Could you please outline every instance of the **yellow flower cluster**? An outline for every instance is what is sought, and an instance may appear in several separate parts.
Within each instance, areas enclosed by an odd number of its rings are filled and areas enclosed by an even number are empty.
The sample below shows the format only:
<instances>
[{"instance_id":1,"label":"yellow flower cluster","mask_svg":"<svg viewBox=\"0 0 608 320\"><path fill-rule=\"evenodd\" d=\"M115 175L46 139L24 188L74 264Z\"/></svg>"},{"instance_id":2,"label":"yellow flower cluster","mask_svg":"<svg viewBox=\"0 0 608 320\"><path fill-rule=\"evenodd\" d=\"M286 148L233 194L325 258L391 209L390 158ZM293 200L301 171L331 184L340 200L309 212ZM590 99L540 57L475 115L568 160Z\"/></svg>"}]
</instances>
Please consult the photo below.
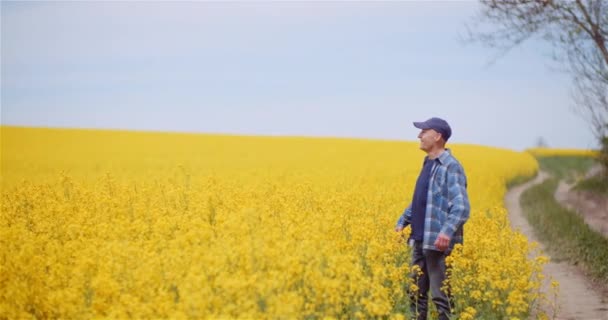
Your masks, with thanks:
<instances>
[{"instance_id":1,"label":"yellow flower cluster","mask_svg":"<svg viewBox=\"0 0 608 320\"><path fill-rule=\"evenodd\" d=\"M160 318L385 318L408 319L409 250L404 244L405 234L396 234L392 227L409 201L424 156L415 143L392 141L232 136L2 127L0 242L0 317L13 318ZM450 257L454 312L463 318L526 318L540 302L538 290L545 258L537 256L524 237L511 229L502 203L507 179L535 174L538 165L531 154L478 146L454 145L452 150L466 168L473 213L465 228L465 243Z\"/></svg>"}]
</instances>

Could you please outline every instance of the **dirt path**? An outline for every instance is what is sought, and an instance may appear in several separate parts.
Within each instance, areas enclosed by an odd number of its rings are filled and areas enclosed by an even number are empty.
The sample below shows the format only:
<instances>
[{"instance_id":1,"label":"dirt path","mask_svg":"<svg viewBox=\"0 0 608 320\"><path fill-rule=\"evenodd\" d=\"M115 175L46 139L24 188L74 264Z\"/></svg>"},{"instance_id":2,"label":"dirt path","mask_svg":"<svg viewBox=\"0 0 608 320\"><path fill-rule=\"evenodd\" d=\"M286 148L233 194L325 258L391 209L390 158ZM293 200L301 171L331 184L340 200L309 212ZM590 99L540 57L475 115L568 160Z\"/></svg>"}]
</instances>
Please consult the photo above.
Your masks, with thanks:
<instances>
[{"instance_id":1,"label":"dirt path","mask_svg":"<svg viewBox=\"0 0 608 320\"><path fill-rule=\"evenodd\" d=\"M592 166L586 174L586 178L589 178L601 174L603 169L601 165L599 164L595 164L597 165Z\"/></svg>"},{"instance_id":2,"label":"dirt path","mask_svg":"<svg viewBox=\"0 0 608 320\"><path fill-rule=\"evenodd\" d=\"M581 215L588 226L592 229L606 237L608 237L608 198L604 197L588 192L572 190L573 185L571 185L562 180L559 184L554 195L556 200L563 206Z\"/></svg>"},{"instance_id":3,"label":"dirt path","mask_svg":"<svg viewBox=\"0 0 608 320\"><path fill-rule=\"evenodd\" d=\"M550 279L557 280L560 284L559 294L557 303L559 307L557 311L556 319L568 320L573 319L596 320L608 320L608 302L593 287L581 272L576 267L564 262L559 262L551 261L544 267L544 272L548 279L543 285L543 293L550 294ZM508 211L511 224L513 229L518 230L528 237L530 241L538 241L531 227L523 214L519 199L522 193L530 187L541 182L549 176L545 173L540 171L540 174L532 181L511 189L505 196L505 205Z\"/></svg>"}]
</instances>

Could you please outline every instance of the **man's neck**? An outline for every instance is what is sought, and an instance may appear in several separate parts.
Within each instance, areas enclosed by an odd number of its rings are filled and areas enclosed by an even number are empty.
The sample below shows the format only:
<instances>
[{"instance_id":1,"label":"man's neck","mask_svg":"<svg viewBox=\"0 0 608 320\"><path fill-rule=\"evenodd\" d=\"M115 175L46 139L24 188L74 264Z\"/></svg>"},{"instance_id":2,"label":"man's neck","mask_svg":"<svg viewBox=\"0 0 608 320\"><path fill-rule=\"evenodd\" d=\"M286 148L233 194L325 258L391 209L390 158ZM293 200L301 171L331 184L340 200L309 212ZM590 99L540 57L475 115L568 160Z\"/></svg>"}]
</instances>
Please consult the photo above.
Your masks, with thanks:
<instances>
[{"instance_id":1,"label":"man's neck","mask_svg":"<svg viewBox=\"0 0 608 320\"><path fill-rule=\"evenodd\" d=\"M429 159L433 160L439 157L445 150L445 148L444 147L440 147L432 150L428 152L428 155Z\"/></svg>"}]
</instances>

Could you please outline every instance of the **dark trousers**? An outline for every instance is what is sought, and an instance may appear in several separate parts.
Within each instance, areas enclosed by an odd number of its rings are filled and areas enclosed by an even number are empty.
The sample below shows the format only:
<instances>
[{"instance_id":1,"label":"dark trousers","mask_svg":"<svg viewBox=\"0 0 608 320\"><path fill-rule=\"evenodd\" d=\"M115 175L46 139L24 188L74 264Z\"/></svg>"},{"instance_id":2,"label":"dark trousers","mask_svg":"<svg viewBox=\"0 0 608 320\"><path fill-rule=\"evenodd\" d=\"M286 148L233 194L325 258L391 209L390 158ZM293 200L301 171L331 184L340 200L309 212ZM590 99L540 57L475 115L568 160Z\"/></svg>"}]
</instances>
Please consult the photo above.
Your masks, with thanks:
<instances>
[{"instance_id":1,"label":"dark trousers","mask_svg":"<svg viewBox=\"0 0 608 320\"><path fill-rule=\"evenodd\" d=\"M411 276L414 282L418 287L418 291L409 293L411 301L411 310L418 320L423 320L427 319L428 307L428 295L430 287L433 302L439 313L439 319L449 319L450 314L450 300L445 291L441 289L446 278L446 270L445 259L447 255L443 252L432 250L423 250L421 242L416 241L412 248L412 265L418 265L423 273L421 276L412 272Z\"/></svg>"}]
</instances>

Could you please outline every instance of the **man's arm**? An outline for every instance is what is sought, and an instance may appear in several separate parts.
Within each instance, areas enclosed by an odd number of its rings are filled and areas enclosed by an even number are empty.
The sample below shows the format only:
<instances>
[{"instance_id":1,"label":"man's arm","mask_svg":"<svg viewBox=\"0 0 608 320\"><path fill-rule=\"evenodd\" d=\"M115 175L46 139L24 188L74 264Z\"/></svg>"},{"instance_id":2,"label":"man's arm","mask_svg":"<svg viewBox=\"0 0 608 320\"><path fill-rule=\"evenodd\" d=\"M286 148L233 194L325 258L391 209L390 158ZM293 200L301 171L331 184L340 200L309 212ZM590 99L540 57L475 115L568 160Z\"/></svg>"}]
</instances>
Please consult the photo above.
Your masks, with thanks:
<instances>
[{"instance_id":1,"label":"man's arm","mask_svg":"<svg viewBox=\"0 0 608 320\"><path fill-rule=\"evenodd\" d=\"M411 203L404 211L402 215L400 217L395 227L395 231L399 232L403 230L405 227L411 223L411 218L412 214Z\"/></svg>"},{"instance_id":2,"label":"man's arm","mask_svg":"<svg viewBox=\"0 0 608 320\"><path fill-rule=\"evenodd\" d=\"M467 191L467 182L464 170L460 164L454 164L448 167L447 176L449 209L447 219L439 232L449 239L451 239L456 231L468 220L470 212L470 206Z\"/></svg>"}]
</instances>

